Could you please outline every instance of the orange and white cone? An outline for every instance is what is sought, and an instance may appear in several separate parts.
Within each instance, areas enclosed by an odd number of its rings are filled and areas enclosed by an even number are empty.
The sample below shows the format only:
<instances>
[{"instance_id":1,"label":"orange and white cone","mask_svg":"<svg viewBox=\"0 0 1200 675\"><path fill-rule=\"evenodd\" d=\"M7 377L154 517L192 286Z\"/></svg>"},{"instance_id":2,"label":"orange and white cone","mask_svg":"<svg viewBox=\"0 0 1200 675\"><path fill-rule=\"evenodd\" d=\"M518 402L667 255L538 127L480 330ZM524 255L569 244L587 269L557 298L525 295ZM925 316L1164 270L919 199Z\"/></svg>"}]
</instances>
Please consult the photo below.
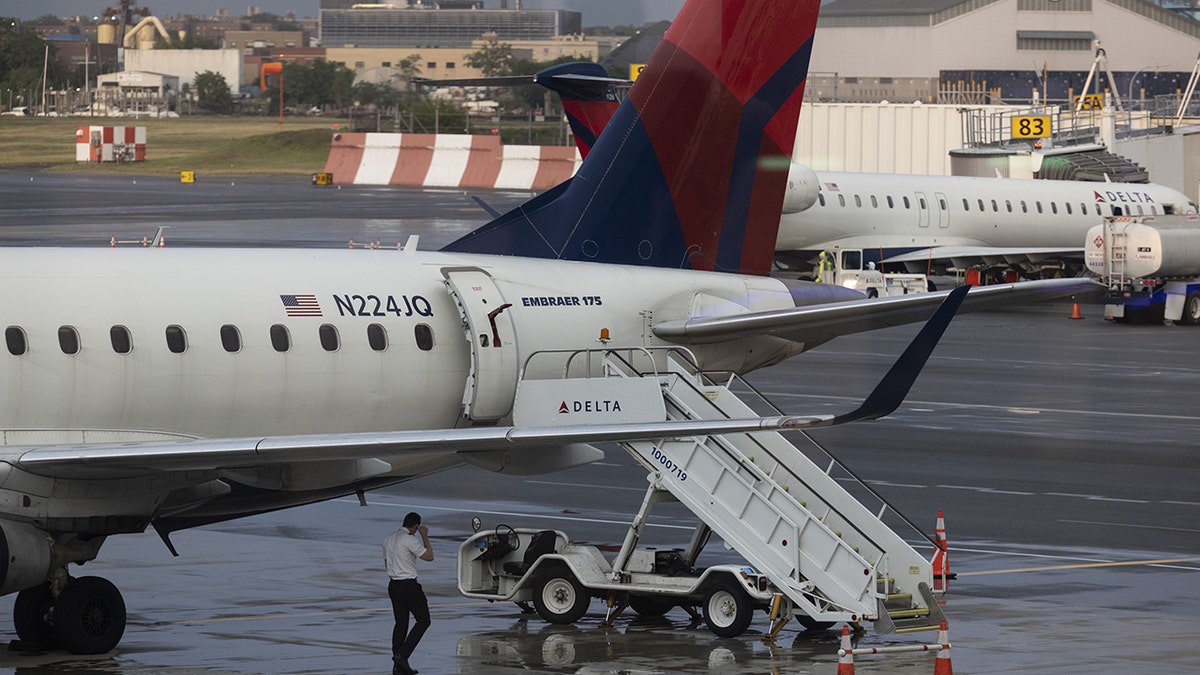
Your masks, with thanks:
<instances>
[{"instance_id":1,"label":"orange and white cone","mask_svg":"<svg viewBox=\"0 0 1200 675\"><path fill-rule=\"evenodd\" d=\"M1082 316L1081 309L1079 303L1073 303L1072 311L1069 319L1075 320L1079 320L1085 318Z\"/></svg>"},{"instance_id":2,"label":"orange and white cone","mask_svg":"<svg viewBox=\"0 0 1200 675\"><path fill-rule=\"evenodd\" d=\"M948 630L947 623L944 619L941 623L937 636L937 642L942 645L942 649L939 650L935 661L934 675L953 675L952 663L950 654L951 648L948 638Z\"/></svg>"},{"instance_id":3,"label":"orange and white cone","mask_svg":"<svg viewBox=\"0 0 1200 675\"><path fill-rule=\"evenodd\" d=\"M840 653L838 664L837 675L854 675L855 672L853 658L849 629L848 625L844 623L840 645Z\"/></svg>"},{"instance_id":4,"label":"orange and white cone","mask_svg":"<svg viewBox=\"0 0 1200 675\"><path fill-rule=\"evenodd\" d=\"M939 510L937 516L935 542L936 540L936 548L932 562L932 570L934 578L934 590L941 591L946 589L946 581L953 578L948 561L948 546L946 535L943 511Z\"/></svg>"}]
</instances>

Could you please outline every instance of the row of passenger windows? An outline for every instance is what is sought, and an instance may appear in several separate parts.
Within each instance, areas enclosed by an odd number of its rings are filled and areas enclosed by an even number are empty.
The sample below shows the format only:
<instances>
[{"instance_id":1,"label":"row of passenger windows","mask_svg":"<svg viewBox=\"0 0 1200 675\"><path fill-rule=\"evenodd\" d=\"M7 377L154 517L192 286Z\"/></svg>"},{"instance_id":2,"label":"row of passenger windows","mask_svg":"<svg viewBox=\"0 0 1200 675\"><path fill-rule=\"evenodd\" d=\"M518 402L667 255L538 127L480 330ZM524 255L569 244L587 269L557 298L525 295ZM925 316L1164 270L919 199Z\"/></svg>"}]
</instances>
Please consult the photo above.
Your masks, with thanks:
<instances>
[{"instance_id":1,"label":"row of passenger windows","mask_svg":"<svg viewBox=\"0 0 1200 675\"><path fill-rule=\"evenodd\" d=\"M979 212L989 212L1000 213L1002 209L1009 213L1013 213L1015 208L1012 200L999 201L994 199L986 200L978 198L975 205ZM1151 215L1158 212L1152 204L1144 209L1141 204L1128 204L1121 206L1110 204L1110 215ZM907 196L902 196L899 202L905 210L913 208L913 201ZM1060 214L1059 204L1052 200L1048 205L1048 212L1052 214ZM1022 213L1029 213L1030 207L1026 200L1021 200L1016 204ZM1037 214L1042 214L1047 212L1039 199L1032 204ZM1066 215L1074 215L1073 205L1065 201L1061 207ZM963 197L962 204L964 213L972 211L973 205L969 199ZM856 207L861 208L865 205L862 196L855 193L852 197ZM887 208L892 209L896 208L897 201L889 194L885 199ZM868 195L871 208L880 208L880 200L874 195ZM919 209L928 209L925 197L918 195L916 201ZM1087 203L1080 202L1078 211L1079 215L1087 215L1089 211ZM839 193L837 197L838 205L844 207L848 205L846 195ZM948 206L945 198L939 197L938 203L942 211L946 211ZM1100 203L1094 203L1095 216L1104 216ZM818 199L821 206L826 206L826 198L824 192L818 192Z\"/></svg>"},{"instance_id":2,"label":"row of passenger windows","mask_svg":"<svg viewBox=\"0 0 1200 675\"><path fill-rule=\"evenodd\" d=\"M112 350L119 354L129 354L133 348L133 339L129 329L121 325L114 325L108 330ZM8 326L5 331L6 346L10 354L17 356L27 353L29 348L27 336L23 328L16 326ZM76 327L65 325L58 328L58 340L61 351L69 355L77 354L81 349L81 337ZM187 332L180 325L170 325L164 330L165 344L170 352L180 354L188 350ZM229 323L220 327L219 334L222 347L229 353L238 353L243 347L242 333L239 328ZM342 342L338 328L331 324L321 324L316 331L319 341L324 351L335 352L341 348ZM270 342L274 350L281 353L290 351L293 345L291 331L281 323L270 326L269 333ZM389 335L384 325L373 323L366 327L367 343L372 350L379 352L387 350L389 346ZM417 324L414 328L414 336L417 347L424 351L432 350L434 343L432 328L426 324Z\"/></svg>"}]
</instances>

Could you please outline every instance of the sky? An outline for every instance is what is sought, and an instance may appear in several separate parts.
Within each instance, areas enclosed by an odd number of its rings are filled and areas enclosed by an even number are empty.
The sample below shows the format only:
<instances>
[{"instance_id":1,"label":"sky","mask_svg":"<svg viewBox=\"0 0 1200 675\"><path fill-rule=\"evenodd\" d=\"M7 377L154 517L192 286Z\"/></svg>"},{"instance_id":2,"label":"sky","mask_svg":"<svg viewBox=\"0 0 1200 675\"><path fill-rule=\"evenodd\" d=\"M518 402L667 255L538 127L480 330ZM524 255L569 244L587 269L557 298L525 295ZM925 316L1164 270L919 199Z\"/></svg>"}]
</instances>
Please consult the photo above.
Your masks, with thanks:
<instances>
[{"instance_id":1,"label":"sky","mask_svg":"<svg viewBox=\"0 0 1200 675\"><path fill-rule=\"evenodd\" d=\"M525 8L556 8L581 11L585 26L604 25L639 25L653 21L673 19L685 0L522 0ZM213 15L219 8L224 8L234 15L244 14L250 5L258 6L262 11L283 15L293 11L299 17L317 17L319 0L138 0L137 6L149 8L155 16L170 16L182 13ZM30 19L50 13L60 16L97 15L108 6L118 4L109 0L0 0L0 16L15 16L22 19ZM499 8L499 0L485 0L485 8ZM515 5L515 1L510 1L510 7Z\"/></svg>"}]
</instances>

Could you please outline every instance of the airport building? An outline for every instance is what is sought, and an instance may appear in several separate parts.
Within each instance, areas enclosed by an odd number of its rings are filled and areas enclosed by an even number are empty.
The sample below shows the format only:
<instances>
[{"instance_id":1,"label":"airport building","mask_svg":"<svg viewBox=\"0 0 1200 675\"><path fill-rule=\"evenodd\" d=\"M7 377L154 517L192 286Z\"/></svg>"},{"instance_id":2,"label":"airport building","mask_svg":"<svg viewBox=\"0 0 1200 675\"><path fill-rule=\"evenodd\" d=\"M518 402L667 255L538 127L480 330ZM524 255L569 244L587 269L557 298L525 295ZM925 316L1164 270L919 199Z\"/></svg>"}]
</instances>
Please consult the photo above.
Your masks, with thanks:
<instances>
[{"instance_id":1,"label":"airport building","mask_svg":"<svg viewBox=\"0 0 1200 675\"><path fill-rule=\"evenodd\" d=\"M817 98L847 102L939 100L939 84L953 95L974 91L986 94L975 100L955 100L943 94L941 101L973 103L1029 101L1034 95L1060 101L1080 92L1100 46L1106 50L1107 62L1120 96L1149 99L1185 88L1200 51L1200 22L1187 6L1197 4L1173 0L879 0L834 0L821 8L810 68Z\"/></svg>"},{"instance_id":2,"label":"airport building","mask_svg":"<svg viewBox=\"0 0 1200 675\"><path fill-rule=\"evenodd\" d=\"M522 9L519 0L512 9L507 9L507 2L501 2L503 9L484 9L482 0L446 0L439 2L423 2L419 0L406 0L385 4L366 4L344 0L321 0L319 13L320 41L323 46L333 48L357 47L361 48L428 47L465 48L485 34L495 34L500 42L552 40L557 37L582 33L582 16L579 12L550 9Z\"/></svg>"}]
</instances>

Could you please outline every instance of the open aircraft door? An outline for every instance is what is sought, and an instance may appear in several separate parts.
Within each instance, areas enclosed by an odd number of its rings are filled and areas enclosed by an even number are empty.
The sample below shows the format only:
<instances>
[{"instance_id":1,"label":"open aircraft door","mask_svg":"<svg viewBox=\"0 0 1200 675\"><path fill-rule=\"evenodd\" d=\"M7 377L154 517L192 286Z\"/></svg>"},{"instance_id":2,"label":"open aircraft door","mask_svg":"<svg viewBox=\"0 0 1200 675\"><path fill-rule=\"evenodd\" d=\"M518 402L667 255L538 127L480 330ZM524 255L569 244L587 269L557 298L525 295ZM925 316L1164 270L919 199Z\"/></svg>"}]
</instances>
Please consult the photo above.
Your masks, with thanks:
<instances>
[{"instance_id":1,"label":"open aircraft door","mask_svg":"<svg viewBox=\"0 0 1200 675\"><path fill-rule=\"evenodd\" d=\"M463 399L463 414L474 423L491 423L503 418L511 411L517 385L519 366L515 327L510 312L511 304L506 301L490 275L480 268L443 268L442 273L449 291L459 307L467 339L471 346L471 362Z\"/></svg>"}]
</instances>

